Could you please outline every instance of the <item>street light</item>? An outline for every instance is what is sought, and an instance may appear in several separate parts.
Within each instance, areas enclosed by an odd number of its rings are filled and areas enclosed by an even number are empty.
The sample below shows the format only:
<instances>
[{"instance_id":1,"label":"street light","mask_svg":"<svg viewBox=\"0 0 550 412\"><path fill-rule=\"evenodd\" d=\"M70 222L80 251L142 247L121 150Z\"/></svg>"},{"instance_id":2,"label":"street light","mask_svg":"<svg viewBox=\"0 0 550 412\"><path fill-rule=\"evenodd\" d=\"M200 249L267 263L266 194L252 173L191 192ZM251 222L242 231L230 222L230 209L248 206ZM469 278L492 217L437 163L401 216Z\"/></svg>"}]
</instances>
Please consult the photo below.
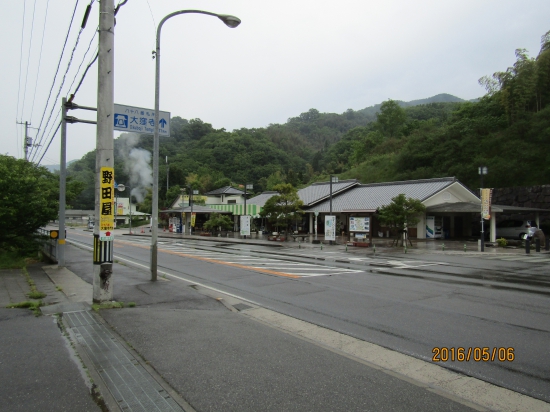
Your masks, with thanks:
<instances>
[{"instance_id":1,"label":"street light","mask_svg":"<svg viewBox=\"0 0 550 412\"><path fill-rule=\"evenodd\" d=\"M156 282L157 278L158 236L158 189L159 167L159 97L160 75L160 37L163 24L169 19L177 15L190 13L203 14L217 17L229 27L234 28L240 24L240 19L234 16L213 13L205 11L195 10L181 10L172 13L164 17L160 22L157 29L156 38L156 50L153 52L156 59L155 80L155 121L154 134L153 157L153 182L152 205L152 220L151 253L150 267L151 271L151 280Z\"/></svg>"},{"instance_id":2,"label":"street light","mask_svg":"<svg viewBox=\"0 0 550 412\"><path fill-rule=\"evenodd\" d=\"M117 190L121 192L124 191L125 191L126 187L130 189L129 198L129 234L132 234L132 213L131 192L132 188L129 186L122 184L118 184L117 186ZM117 203L117 207L118 209L118 205Z\"/></svg>"},{"instance_id":3,"label":"street light","mask_svg":"<svg viewBox=\"0 0 550 412\"><path fill-rule=\"evenodd\" d=\"M247 189L253 189L253 185L251 184L245 184L245 188L244 203L244 214L245 216L248 215L247 212ZM246 239L246 235L244 235L244 239Z\"/></svg>"},{"instance_id":4,"label":"street light","mask_svg":"<svg viewBox=\"0 0 550 412\"><path fill-rule=\"evenodd\" d=\"M484 227L483 206L482 194L483 188L483 176L487 174L488 170L486 166L479 166L478 169L478 173L480 176L480 189L481 211L481 222L480 251L484 253Z\"/></svg>"},{"instance_id":5,"label":"street light","mask_svg":"<svg viewBox=\"0 0 550 412\"><path fill-rule=\"evenodd\" d=\"M191 210L190 229L190 235L192 235L193 225L193 195L194 195L198 194L198 190L193 190L190 188L189 187L190 195L190 202Z\"/></svg>"},{"instance_id":6,"label":"street light","mask_svg":"<svg viewBox=\"0 0 550 412\"><path fill-rule=\"evenodd\" d=\"M330 216L332 216L332 183L338 183L338 177L336 176L330 175ZM334 241L330 240L329 240L329 244L332 245ZM335 232L336 235L336 228L334 228Z\"/></svg>"}]
</instances>

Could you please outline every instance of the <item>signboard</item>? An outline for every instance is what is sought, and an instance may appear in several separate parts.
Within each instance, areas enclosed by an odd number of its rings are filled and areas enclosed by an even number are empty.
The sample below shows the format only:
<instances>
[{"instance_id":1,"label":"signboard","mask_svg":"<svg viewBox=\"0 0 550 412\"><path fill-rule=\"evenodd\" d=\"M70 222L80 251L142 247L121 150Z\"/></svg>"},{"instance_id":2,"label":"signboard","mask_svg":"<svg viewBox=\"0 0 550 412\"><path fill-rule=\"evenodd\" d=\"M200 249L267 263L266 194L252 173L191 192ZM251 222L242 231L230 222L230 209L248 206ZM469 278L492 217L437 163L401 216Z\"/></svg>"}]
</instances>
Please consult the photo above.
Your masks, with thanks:
<instances>
[{"instance_id":1,"label":"signboard","mask_svg":"<svg viewBox=\"0 0 550 412\"><path fill-rule=\"evenodd\" d=\"M154 134L155 124L155 111L152 109L148 109L132 106L114 104L114 130L128 132L147 134ZM170 135L170 113L168 112L159 111L159 135L169 137Z\"/></svg>"},{"instance_id":2,"label":"signboard","mask_svg":"<svg viewBox=\"0 0 550 412\"><path fill-rule=\"evenodd\" d=\"M123 215L124 213L124 203L122 202L118 202L117 205L117 215Z\"/></svg>"},{"instance_id":3,"label":"signboard","mask_svg":"<svg viewBox=\"0 0 550 412\"><path fill-rule=\"evenodd\" d=\"M250 219L251 217L247 215L241 215L240 218L240 234L244 236L249 236L250 234Z\"/></svg>"},{"instance_id":4,"label":"signboard","mask_svg":"<svg viewBox=\"0 0 550 412\"><path fill-rule=\"evenodd\" d=\"M490 219L491 207L491 199L492 189L481 189L481 214L483 219L488 220Z\"/></svg>"},{"instance_id":5,"label":"signboard","mask_svg":"<svg viewBox=\"0 0 550 412\"><path fill-rule=\"evenodd\" d=\"M196 215L196 213L192 213L191 216L191 226L194 227L195 227Z\"/></svg>"},{"instance_id":6,"label":"signboard","mask_svg":"<svg viewBox=\"0 0 550 412\"><path fill-rule=\"evenodd\" d=\"M352 232L370 232L370 217L350 217L349 220L349 231Z\"/></svg>"},{"instance_id":7,"label":"signboard","mask_svg":"<svg viewBox=\"0 0 550 412\"><path fill-rule=\"evenodd\" d=\"M325 240L333 241L337 239L335 237L336 235L336 228L335 230L336 222L336 216L325 216Z\"/></svg>"},{"instance_id":8,"label":"signboard","mask_svg":"<svg viewBox=\"0 0 550 412\"><path fill-rule=\"evenodd\" d=\"M114 181L114 168L106 167L101 167L99 176L100 182L100 206L99 239L101 241L111 241L115 238L113 232L114 226Z\"/></svg>"}]
</instances>

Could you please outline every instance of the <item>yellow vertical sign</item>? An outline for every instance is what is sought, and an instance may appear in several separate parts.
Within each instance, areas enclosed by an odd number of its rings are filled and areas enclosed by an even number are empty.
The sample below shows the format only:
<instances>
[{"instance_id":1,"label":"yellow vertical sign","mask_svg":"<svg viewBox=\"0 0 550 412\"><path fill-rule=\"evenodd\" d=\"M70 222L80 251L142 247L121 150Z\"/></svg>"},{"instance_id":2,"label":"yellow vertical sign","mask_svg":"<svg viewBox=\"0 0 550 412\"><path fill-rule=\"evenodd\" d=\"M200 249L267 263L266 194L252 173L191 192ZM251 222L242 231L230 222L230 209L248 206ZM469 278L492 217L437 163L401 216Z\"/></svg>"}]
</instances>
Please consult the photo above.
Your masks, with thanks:
<instances>
[{"instance_id":1,"label":"yellow vertical sign","mask_svg":"<svg viewBox=\"0 0 550 412\"><path fill-rule=\"evenodd\" d=\"M100 180L100 209L99 236L101 241L113 240L114 236L113 232L114 226L114 204L115 200L114 191L114 168L106 167L101 167L99 178Z\"/></svg>"},{"instance_id":2,"label":"yellow vertical sign","mask_svg":"<svg viewBox=\"0 0 550 412\"><path fill-rule=\"evenodd\" d=\"M191 226L194 227L195 227L196 213L192 213L191 218Z\"/></svg>"},{"instance_id":3,"label":"yellow vertical sign","mask_svg":"<svg viewBox=\"0 0 550 412\"><path fill-rule=\"evenodd\" d=\"M482 189L481 192L481 210L482 218L486 220L490 220L491 206L491 199L492 189Z\"/></svg>"}]
</instances>

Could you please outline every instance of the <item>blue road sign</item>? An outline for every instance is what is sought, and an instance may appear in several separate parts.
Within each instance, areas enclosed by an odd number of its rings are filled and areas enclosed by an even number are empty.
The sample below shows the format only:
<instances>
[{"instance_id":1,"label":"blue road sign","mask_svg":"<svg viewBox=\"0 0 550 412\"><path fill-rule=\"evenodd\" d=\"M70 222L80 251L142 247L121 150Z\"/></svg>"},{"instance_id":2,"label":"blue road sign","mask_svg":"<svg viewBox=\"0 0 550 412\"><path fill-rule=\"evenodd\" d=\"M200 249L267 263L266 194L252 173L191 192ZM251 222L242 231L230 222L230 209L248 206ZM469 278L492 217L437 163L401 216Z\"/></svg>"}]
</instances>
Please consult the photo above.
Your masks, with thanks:
<instances>
[{"instance_id":1,"label":"blue road sign","mask_svg":"<svg viewBox=\"0 0 550 412\"><path fill-rule=\"evenodd\" d=\"M114 130L144 134L154 134L155 122L155 114L154 110L131 106L114 104ZM159 111L159 136L170 136L170 113Z\"/></svg>"}]
</instances>

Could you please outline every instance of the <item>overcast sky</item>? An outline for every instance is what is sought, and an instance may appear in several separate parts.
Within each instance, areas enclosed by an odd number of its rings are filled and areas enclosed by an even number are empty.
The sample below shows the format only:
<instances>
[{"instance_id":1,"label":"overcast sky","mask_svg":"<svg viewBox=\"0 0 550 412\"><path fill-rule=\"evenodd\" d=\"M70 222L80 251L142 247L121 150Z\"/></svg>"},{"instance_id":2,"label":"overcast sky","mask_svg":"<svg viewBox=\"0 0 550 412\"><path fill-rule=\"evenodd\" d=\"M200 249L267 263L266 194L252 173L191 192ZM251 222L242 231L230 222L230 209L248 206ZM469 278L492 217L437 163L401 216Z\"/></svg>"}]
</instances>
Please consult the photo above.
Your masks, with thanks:
<instances>
[{"instance_id":1,"label":"overcast sky","mask_svg":"<svg viewBox=\"0 0 550 412\"><path fill-rule=\"evenodd\" d=\"M350 108L358 110L391 98L406 101L447 93L466 99L479 97L485 93L477 81L480 77L504 70L515 62L514 49L525 48L535 58L540 49L540 37L550 29L550 1L546 0L376 0L342 0L338 1L312 0L201 0L131 0L119 10L115 32L115 103L154 108L154 62L150 55L155 46L156 26L165 15L181 9L198 9L238 16L243 22L237 29L230 29L214 17L196 14L177 16L167 22L162 31L160 109L187 119L199 118L217 128L233 129L259 127L280 123L312 108L325 112L341 113ZM55 84L52 85L75 4L66 0L19 0L3 2L3 22L0 28L2 90L1 109L1 153L23 158L23 127L15 123L28 121L40 131L29 129L29 135L42 145L33 149L31 157L35 162L40 159L59 121L61 97L73 93L84 69L95 55L97 36L92 40L98 24L99 2L94 2L87 26L82 32L60 95L56 100L89 0L79 0ZM96 147L95 125L69 124L68 129L68 160L78 159ZM97 97L97 63L92 66L74 100L77 104L96 107ZM59 132L54 138L41 164L59 164ZM90 119L94 117L91 112L73 111L69 115Z\"/></svg>"}]
</instances>

